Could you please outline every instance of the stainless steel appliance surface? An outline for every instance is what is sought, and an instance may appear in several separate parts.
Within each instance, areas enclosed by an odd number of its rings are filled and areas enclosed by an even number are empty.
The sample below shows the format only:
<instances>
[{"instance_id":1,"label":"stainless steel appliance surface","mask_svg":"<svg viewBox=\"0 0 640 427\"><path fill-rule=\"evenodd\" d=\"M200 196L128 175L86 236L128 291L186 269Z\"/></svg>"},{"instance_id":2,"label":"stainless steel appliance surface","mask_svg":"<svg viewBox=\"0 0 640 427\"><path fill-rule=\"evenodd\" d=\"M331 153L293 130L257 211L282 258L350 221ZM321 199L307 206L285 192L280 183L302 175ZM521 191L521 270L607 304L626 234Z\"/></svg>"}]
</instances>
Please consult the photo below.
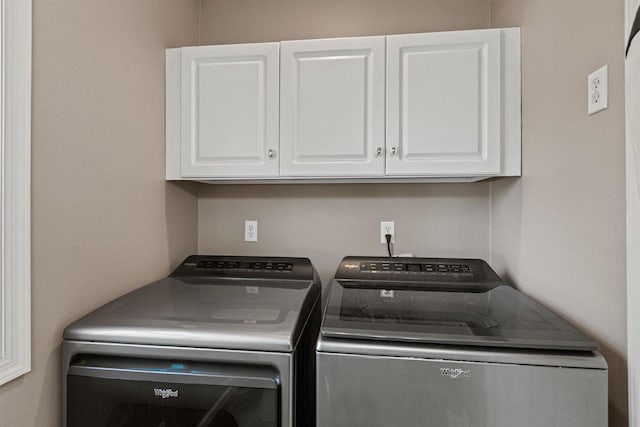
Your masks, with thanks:
<instances>
[{"instance_id":1,"label":"stainless steel appliance surface","mask_svg":"<svg viewBox=\"0 0 640 427\"><path fill-rule=\"evenodd\" d=\"M503 282L485 261L475 259L346 257L342 261L330 286L316 351L317 365L317 427L338 427L427 426L444 427L602 427L607 425L607 365L594 342L551 311Z\"/></svg>"},{"instance_id":2,"label":"stainless steel appliance surface","mask_svg":"<svg viewBox=\"0 0 640 427\"><path fill-rule=\"evenodd\" d=\"M189 256L169 277L137 289L107 304L65 328L62 346L63 426L145 426L287 427L312 425L314 418L314 351L320 320L320 284L318 275L307 258L208 256Z\"/></svg>"}]
</instances>

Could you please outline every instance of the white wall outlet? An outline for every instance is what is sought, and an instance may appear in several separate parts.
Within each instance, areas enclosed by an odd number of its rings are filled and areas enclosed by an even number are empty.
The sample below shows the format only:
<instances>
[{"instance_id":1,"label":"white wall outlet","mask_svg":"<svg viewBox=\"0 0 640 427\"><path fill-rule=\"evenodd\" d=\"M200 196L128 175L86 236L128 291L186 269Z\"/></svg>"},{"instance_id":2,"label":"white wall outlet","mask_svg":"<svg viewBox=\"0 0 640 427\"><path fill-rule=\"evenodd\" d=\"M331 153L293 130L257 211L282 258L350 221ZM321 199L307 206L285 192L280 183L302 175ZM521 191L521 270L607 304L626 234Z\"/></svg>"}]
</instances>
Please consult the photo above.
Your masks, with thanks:
<instances>
[{"instance_id":1,"label":"white wall outlet","mask_svg":"<svg viewBox=\"0 0 640 427\"><path fill-rule=\"evenodd\" d=\"M380 224L380 243L382 244L386 244L386 239L385 235L387 234L391 234L391 243L395 243L395 228L394 221L381 221Z\"/></svg>"},{"instance_id":2,"label":"white wall outlet","mask_svg":"<svg viewBox=\"0 0 640 427\"><path fill-rule=\"evenodd\" d=\"M245 236L244 240L247 242L257 242L258 240L258 224L257 220L245 220Z\"/></svg>"},{"instance_id":3,"label":"white wall outlet","mask_svg":"<svg viewBox=\"0 0 640 427\"><path fill-rule=\"evenodd\" d=\"M588 114L591 115L608 108L608 65L606 65L601 68L588 75Z\"/></svg>"}]
</instances>

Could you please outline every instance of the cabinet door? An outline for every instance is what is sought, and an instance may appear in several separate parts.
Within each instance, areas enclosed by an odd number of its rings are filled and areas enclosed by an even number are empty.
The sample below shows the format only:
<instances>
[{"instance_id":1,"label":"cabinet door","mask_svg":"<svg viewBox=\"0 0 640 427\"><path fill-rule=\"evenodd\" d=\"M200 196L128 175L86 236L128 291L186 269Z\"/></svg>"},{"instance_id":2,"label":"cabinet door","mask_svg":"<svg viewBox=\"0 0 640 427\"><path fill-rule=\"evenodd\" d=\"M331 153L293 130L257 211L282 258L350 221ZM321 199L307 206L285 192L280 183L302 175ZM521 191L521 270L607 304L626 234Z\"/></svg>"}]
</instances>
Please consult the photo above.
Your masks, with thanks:
<instances>
[{"instance_id":1,"label":"cabinet door","mask_svg":"<svg viewBox=\"0 0 640 427\"><path fill-rule=\"evenodd\" d=\"M387 129L386 134L387 156L386 175L439 176L467 176L498 175L501 170L501 48L500 29L387 36Z\"/></svg>"},{"instance_id":2,"label":"cabinet door","mask_svg":"<svg viewBox=\"0 0 640 427\"><path fill-rule=\"evenodd\" d=\"M384 174L384 110L385 36L359 38L292 41L281 43L281 79L280 176L380 176Z\"/></svg>"},{"instance_id":3,"label":"cabinet door","mask_svg":"<svg viewBox=\"0 0 640 427\"><path fill-rule=\"evenodd\" d=\"M208 46L182 48L181 56L181 173L183 177L253 177L276 176L278 172L276 153L278 145L278 113L279 43L262 43L259 44Z\"/></svg>"}]
</instances>

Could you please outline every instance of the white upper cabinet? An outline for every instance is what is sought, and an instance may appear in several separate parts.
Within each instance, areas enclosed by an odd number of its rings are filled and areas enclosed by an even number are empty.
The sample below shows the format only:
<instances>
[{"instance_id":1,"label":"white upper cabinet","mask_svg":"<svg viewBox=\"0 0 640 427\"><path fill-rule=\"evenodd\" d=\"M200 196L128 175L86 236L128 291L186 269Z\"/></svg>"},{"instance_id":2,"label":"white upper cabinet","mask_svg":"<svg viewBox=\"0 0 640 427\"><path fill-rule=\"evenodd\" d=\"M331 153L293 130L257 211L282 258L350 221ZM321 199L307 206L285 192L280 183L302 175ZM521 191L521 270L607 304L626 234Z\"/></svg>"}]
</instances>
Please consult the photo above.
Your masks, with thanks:
<instances>
[{"instance_id":1,"label":"white upper cabinet","mask_svg":"<svg viewBox=\"0 0 640 427\"><path fill-rule=\"evenodd\" d=\"M501 171L501 41L500 29L391 36L387 37L387 174L406 176L454 176L499 175Z\"/></svg>"},{"instance_id":2,"label":"white upper cabinet","mask_svg":"<svg viewBox=\"0 0 640 427\"><path fill-rule=\"evenodd\" d=\"M278 147L279 43L262 43L256 44L191 47L167 51L167 61L175 63L172 75L167 75L180 81L180 93L174 96L180 100L181 107L179 124L180 152L179 176L189 178L230 177L275 177L278 173L277 151Z\"/></svg>"},{"instance_id":3,"label":"white upper cabinet","mask_svg":"<svg viewBox=\"0 0 640 427\"><path fill-rule=\"evenodd\" d=\"M384 176L384 156L385 36L318 40L289 41L281 43L280 116L280 176L327 176L334 177L357 176Z\"/></svg>"},{"instance_id":4,"label":"white upper cabinet","mask_svg":"<svg viewBox=\"0 0 640 427\"><path fill-rule=\"evenodd\" d=\"M220 180L244 182L248 180L271 180L275 182L346 181L422 182L429 181L471 181L497 176L519 176L521 168L520 33L519 28L510 28L334 39L289 41L270 43L191 47L167 50L167 179Z\"/></svg>"}]
</instances>

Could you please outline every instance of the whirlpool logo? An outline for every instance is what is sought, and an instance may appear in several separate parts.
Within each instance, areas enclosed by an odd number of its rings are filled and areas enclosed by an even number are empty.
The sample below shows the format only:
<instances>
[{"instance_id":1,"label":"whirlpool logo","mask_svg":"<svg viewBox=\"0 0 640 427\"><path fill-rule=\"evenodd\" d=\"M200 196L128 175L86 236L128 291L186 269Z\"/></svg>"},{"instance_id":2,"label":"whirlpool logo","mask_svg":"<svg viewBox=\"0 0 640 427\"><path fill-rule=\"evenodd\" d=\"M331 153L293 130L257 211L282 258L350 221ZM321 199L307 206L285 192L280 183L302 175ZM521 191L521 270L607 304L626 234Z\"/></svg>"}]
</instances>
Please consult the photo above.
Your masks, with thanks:
<instances>
[{"instance_id":1,"label":"whirlpool logo","mask_svg":"<svg viewBox=\"0 0 640 427\"><path fill-rule=\"evenodd\" d=\"M172 398L178 398L179 396L179 390L167 389L154 388L154 395L163 399Z\"/></svg>"},{"instance_id":2,"label":"whirlpool logo","mask_svg":"<svg viewBox=\"0 0 640 427\"><path fill-rule=\"evenodd\" d=\"M449 377L453 379L466 378L470 378L471 376L471 370L465 370L458 368L440 368L440 371L441 375Z\"/></svg>"}]
</instances>

